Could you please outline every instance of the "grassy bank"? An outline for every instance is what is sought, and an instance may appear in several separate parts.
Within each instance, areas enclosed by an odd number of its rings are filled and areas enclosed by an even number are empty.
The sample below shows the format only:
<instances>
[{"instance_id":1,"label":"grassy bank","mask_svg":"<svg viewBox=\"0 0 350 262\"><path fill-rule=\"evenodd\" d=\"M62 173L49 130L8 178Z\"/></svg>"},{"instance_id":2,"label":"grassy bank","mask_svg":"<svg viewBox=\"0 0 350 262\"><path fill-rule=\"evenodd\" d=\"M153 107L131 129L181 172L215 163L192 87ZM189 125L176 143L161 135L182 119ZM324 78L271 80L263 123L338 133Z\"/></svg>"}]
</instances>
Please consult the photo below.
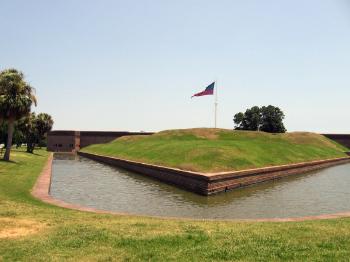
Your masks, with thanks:
<instances>
[{"instance_id":1,"label":"grassy bank","mask_svg":"<svg viewBox=\"0 0 350 262\"><path fill-rule=\"evenodd\" d=\"M246 169L316 160L347 156L343 153L346 149L321 135L313 133L301 133L301 132L281 134L272 134L261 132L236 131L220 129L189 129L185 130L175 130L165 131L149 136L135 136L123 137L106 144L92 145L82 149L82 151L104 155L113 156L131 160L195 171L207 172L239 170Z\"/></svg>"},{"instance_id":2,"label":"grassy bank","mask_svg":"<svg viewBox=\"0 0 350 262\"><path fill-rule=\"evenodd\" d=\"M350 256L350 219L346 219L285 223L247 223L212 221L171 220L130 216L119 216L95 214L63 209L45 204L32 198L29 193L48 155L45 151L37 151L37 155L32 155L22 152L16 152L12 155L14 162L10 163L0 162L0 261L57 261L61 260L102 261L212 261L216 260L267 261L292 260L299 261L312 260L316 261L325 260L347 261Z\"/></svg>"}]
</instances>

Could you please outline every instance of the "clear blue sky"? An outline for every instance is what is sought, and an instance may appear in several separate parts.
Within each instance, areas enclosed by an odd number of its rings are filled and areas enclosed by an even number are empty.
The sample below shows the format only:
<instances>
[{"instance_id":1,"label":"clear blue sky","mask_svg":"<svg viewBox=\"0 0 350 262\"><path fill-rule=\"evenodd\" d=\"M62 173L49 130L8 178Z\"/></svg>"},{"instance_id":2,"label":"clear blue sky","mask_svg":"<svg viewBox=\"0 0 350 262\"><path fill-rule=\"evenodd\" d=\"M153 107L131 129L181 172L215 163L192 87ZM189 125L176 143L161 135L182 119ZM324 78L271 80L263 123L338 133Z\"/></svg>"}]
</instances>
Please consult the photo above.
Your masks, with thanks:
<instances>
[{"instance_id":1,"label":"clear blue sky","mask_svg":"<svg viewBox=\"0 0 350 262\"><path fill-rule=\"evenodd\" d=\"M350 133L350 2L346 0L287 0L209 1L205 0L149 1L91 1L83 0L49 1L1 0L1 10L0 69L14 67L24 71L28 81L37 89L39 103L35 111L51 113L55 121L54 129L100 130L155 130L195 127L211 127L213 123L213 96L190 99L193 93L201 91L214 80L218 78L219 90L219 127L233 128L232 118L235 113L252 106L273 104L282 108L286 115L285 124L289 131L305 131Z\"/></svg>"}]
</instances>

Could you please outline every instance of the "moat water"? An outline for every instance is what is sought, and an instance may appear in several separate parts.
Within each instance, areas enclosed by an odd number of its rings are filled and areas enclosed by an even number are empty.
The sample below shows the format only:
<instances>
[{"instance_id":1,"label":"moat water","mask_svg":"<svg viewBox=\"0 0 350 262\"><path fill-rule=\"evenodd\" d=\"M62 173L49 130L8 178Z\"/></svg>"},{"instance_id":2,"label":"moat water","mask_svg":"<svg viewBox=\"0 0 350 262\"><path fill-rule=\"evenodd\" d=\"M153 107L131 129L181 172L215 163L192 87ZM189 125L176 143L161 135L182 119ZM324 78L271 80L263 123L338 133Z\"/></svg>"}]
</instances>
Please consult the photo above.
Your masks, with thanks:
<instances>
[{"instance_id":1,"label":"moat water","mask_svg":"<svg viewBox=\"0 0 350 262\"><path fill-rule=\"evenodd\" d=\"M308 216L350 211L350 164L346 164L328 168L323 170L267 182L236 190L207 197L188 192L147 177L99 163L79 156L56 154L54 158L51 188L51 195L56 198L67 202L109 211L142 215L212 219L278 218Z\"/></svg>"}]
</instances>

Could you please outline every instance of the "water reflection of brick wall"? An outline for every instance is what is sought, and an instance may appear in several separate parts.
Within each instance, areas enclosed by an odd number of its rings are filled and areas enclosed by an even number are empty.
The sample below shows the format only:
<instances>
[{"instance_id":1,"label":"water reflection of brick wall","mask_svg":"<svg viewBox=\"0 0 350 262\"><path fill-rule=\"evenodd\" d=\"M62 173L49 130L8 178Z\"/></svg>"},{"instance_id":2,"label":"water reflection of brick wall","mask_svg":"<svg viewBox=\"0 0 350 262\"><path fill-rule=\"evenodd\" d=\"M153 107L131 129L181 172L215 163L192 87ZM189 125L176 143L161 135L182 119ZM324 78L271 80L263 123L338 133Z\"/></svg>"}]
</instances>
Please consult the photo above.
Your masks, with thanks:
<instances>
[{"instance_id":1,"label":"water reflection of brick wall","mask_svg":"<svg viewBox=\"0 0 350 262\"><path fill-rule=\"evenodd\" d=\"M107 143L116 139L120 137L134 135L148 135L153 134L148 132L131 132L119 131L115 132L111 131L52 131L48 133L48 143L47 150L54 152L70 152L77 151L81 148L93 144Z\"/></svg>"}]
</instances>

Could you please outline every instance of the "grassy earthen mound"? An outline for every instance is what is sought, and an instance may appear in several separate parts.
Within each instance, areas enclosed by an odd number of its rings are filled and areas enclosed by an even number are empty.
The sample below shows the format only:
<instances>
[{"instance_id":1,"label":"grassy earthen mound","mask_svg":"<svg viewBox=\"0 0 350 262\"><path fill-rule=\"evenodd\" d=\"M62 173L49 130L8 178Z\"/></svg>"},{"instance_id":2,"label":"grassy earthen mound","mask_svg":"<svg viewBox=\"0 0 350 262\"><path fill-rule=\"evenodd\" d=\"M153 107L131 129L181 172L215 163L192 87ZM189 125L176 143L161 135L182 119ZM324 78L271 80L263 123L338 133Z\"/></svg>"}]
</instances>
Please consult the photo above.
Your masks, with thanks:
<instances>
[{"instance_id":1,"label":"grassy earthen mound","mask_svg":"<svg viewBox=\"0 0 350 262\"><path fill-rule=\"evenodd\" d=\"M109 143L93 145L86 147L82 151L153 164L201 172L216 172L238 170L317 160L341 157L347 156L344 152L346 149L340 145L319 134L304 132L297 132L281 134L273 134L261 132L237 131L222 129L199 128L197 129L169 130L160 132L150 136L128 136L117 139Z\"/></svg>"}]
</instances>

